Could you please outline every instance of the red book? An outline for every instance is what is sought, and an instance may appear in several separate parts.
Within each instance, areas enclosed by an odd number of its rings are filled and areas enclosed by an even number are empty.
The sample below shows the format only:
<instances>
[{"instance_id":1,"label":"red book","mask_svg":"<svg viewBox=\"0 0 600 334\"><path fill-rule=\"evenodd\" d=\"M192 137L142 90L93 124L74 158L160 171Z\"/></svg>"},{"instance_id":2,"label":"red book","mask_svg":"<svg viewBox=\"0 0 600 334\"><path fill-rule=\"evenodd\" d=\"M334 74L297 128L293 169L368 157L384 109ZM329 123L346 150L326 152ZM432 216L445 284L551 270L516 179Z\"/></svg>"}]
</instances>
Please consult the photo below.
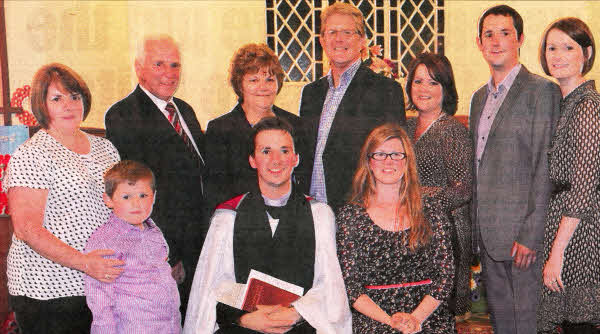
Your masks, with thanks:
<instances>
[{"instance_id":1,"label":"red book","mask_svg":"<svg viewBox=\"0 0 600 334\"><path fill-rule=\"evenodd\" d=\"M243 304L242 309L249 312L253 312L257 309L256 305L280 305L288 307L293 302L300 298L300 296L291 292L275 286L256 278L249 278L247 285L247 289Z\"/></svg>"}]
</instances>

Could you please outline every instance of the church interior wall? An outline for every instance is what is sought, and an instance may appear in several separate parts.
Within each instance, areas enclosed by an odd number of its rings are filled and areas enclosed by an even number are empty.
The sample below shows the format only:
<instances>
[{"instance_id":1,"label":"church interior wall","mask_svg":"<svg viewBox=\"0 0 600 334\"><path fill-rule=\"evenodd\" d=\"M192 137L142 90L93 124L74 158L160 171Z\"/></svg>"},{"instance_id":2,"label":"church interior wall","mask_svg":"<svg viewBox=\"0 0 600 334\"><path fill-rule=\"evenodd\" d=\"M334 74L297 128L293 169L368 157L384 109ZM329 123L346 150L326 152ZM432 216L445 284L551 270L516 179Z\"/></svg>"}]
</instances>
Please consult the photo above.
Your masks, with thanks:
<instances>
[{"instance_id":1,"label":"church interior wall","mask_svg":"<svg viewBox=\"0 0 600 334\"><path fill-rule=\"evenodd\" d=\"M93 98L92 111L82 126L104 128L103 116L108 107L125 96L134 88L136 81L133 62L138 40L148 33L168 33L181 43L182 67L181 83L176 95L193 105L204 130L209 120L228 112L236 103L236 97L227 81L228 64L235 50L245 43L265 41L265 2L260 0L234 1L227 0L177 1L62 1L32 0L26 1L4 0L5 7L9 71L11 92L30 83L34 73L40 66L52 62L64 63L79 73L89 85ZM469 1L447 0L445 4L445 53L453 64L459 95L459 115L467 115L471 94L489 79L489 70L475 43L477 19L483 10L500 2L492 1ZM543 74L538 59L538 47L544 28L552 21L560 17L575 16L585 21L599 39L600 25L592 19L600 15L600 1L504 1L521 13L524 20L525 41L521 51L521 62L535 73ZM277 105L296 114L303 83L286 82L276 101ZM597 64L588 75L591 80L599 76L600 69ZM13 124L19 124L15 116Z\"/></svg>"}]
</instances>

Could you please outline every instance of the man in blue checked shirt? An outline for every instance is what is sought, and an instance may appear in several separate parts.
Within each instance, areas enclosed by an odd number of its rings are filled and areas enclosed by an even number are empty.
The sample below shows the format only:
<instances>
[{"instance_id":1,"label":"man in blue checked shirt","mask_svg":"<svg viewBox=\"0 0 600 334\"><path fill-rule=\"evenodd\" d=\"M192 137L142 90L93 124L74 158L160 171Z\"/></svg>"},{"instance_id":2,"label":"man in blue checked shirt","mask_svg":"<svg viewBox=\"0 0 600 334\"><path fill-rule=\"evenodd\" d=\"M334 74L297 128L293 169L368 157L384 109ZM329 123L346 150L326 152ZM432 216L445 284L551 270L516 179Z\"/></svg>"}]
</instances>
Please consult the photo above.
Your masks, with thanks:
<instances>
[{"instance_id":1,"label":"man in blue checked shirt","mask_svg":"<svg viewBox=\"0 0 600 334\"><path fill-rule=\"evenodd\" d=\"M405 125L404 94L400 84L389 78L376 74L361 62L361 50L366 47L365 27L364 18L360 10L352 5L344 3L337 3L327 8L321 15L320 42L330 62L330 71L326 76L305 86L302 93L299 113L306 126L307 143L309 148L306 166L313 169L305 173L310 176L310 195L322 202L327 203L335 210L345 202L362 143L371 130L382 123L393 122Z\"/></svg>"}]
</instances>

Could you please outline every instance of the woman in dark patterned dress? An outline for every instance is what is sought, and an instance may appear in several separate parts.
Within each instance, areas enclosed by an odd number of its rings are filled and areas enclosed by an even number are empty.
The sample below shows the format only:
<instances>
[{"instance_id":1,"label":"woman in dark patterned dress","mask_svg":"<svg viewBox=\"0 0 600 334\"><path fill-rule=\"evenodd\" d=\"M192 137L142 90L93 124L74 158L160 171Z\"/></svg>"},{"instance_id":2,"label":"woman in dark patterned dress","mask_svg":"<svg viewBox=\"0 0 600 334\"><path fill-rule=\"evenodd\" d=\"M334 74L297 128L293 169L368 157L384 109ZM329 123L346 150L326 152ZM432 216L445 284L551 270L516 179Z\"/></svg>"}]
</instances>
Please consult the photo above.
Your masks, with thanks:
<instances>
[{"instance_id":1,"label":"woman in dark patterned dress","mask_svg":"<svg viewBox=\"0 0 600 334\"><path fill-rule=\"evenodd\" d=\"M563 97L561 104L561 113L549 153L549 175L554 187L549 207L545 231L544 246L545 265L543 271L544 286L538 312L538 330L542 332L553 332L561 325L565 333L600 333L597 327L600 323L600 94L596 91L594 82L585 80L584 76L592 67L596 51L592 33L584 22L576 18L563 18L550 25L546 30L540 47L540 61L545 72L558 80Z\"/></svg>"},{"instance_id":2,"label":"woman in dark patterned dress","mask_svg":"<svg viewBox=\"0 0 600 334\"><path fill-rule=\"evenodd\" d=\"M411 333L454 333L454 320L446 303L452 289L454 266L450 237L451 227L447 216L434 198L422 203L415 162L415 157L409 137L398 125L386 124L375 128L369 135L362 148L359 162L354 176L351 201L340 209L337 217L338 233L338 254L353 314L353 333L360 333Z\"/></svg>"},{"instance_id":3,"label":"woman in dark patterned dress","mask_svg":"<svg viewBox=\"0 0 600 334\"><path fill-rule=\"evenodd\" d=\"M472 253L471 236L471 224L469 206L472 194L472 175L473 149L467 128L451 115L456 114L458 98L451 64L445 56L429 53L422 53L414 59L411 64L406 86L410 107L418 111L418 117L409 119L407 125L408 134L413 141L420 183L424 194L440 200L444 209L449 215L454 228L453 241L456 270L453 293L449 304L456 315L464 315L468 318L471 305L470 298L470 269Z\"/></svg>"}]
</instances>

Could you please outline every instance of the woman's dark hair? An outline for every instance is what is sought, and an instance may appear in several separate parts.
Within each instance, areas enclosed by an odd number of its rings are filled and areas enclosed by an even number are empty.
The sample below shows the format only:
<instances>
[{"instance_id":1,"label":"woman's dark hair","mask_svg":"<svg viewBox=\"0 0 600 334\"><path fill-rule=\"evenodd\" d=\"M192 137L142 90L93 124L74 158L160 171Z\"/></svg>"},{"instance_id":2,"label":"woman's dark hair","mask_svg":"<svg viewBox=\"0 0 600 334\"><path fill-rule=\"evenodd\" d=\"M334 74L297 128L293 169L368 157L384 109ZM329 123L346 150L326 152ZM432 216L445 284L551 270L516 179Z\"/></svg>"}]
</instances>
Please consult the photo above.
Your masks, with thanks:
<instances>
[{"instance_id":1,"label":"woman's dark hair","mask_svg":"<svg viewBox=\"0 0 600 334\"><path fill-rule=\"evenodd\" d=\"M32 112L42 128L47 129L50 122L50 118L46 103L48 88L52 83L58 83L71 94L80 94L83 102L83 120L85 120L90 111L91 103L91 94L88 87L83 79L74 71L65 65L58 63L52 63L44 66L39 69L34 76L32 84L31 97L31 104Z\"/></svg>"},{"instance_id":2,"label":"woman's dark hair","mask_svg":"<svg viewBox=\"0 0 600 334\"><path fill-rule=\"evenodd\" d=\"M251 134L249 140L249 152L251 156L254 156L255 150L255 142L257 135L261 132L269 130L279 130L284 131L290 134L292 141L294 145L294 151L296 154L296 141L293 128L290 123L283 119L278 117L267 117L263 118L253 126Z\"/></svg>"},{"instance_id":3,"label":"woman's dark hair","mask_svg":"<svg viewBox=\"0 0 600 334\"><path fill-rule=\"evenodd\" d=\"M229 81L238 98L239 103L243 103L244 99L243 94L242 83L244 75L256 73L264 67L268 68L269 73L276 77L278 85L277 94L281 90L285 75L277 57L273 51L265 44L250 43L243 46L236 51L231 61L229 72Z\"/></svg>"},{"instance_id":4,"label":"woman's dark hair","mask_svg":"<svg viewBox=\"0 0 600 334\"><path fill-rule=\"evenodd\" d=\"M595 42L591 31L587 25L580 19L572 17L566 17L558 20L552 23L545 31L542 38L539 53L539 60L544 71L547 75L551 75L546 60L546 48L547 36L551 30L556 29L566 34L577 43L582 48L584 59L584 64L582 70L582 75L587 74L592 68L595 58ZM591 55L588 50L588 49L591 45Z\"/></svg>"},{"instance_id":5,"label":"woman's dark hair","mask_svg":"<svg viewBox=\"0 0 600 334\"><path fill-rule=\"evenodd\" d=\"M442 100L442 110L449 115L453 115L457 112L458 97L452 67L446 56L427 52L425 52L418 55L411 63L409 67L409 73L407 79L406 88L410 110L416 108L412 100L411 95L415 72L418 66L422 64L426 67L431 78L441 84L443 97Z\"/></svg>"}]
</instances>

